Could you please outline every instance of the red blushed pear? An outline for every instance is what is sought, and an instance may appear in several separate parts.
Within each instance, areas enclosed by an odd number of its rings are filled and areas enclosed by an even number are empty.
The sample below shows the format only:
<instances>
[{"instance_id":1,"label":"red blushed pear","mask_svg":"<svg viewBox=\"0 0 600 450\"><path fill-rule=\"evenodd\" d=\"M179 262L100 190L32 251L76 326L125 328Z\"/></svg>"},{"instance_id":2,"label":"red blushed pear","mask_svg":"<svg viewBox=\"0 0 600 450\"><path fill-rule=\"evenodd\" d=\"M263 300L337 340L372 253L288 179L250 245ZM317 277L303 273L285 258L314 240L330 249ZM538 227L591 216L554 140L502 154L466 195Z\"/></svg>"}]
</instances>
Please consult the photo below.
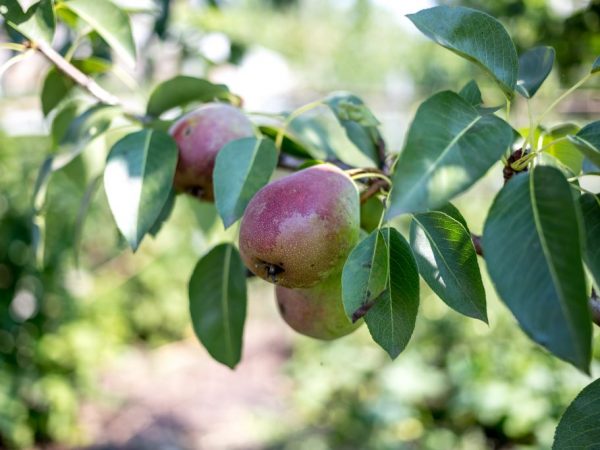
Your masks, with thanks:
<instances>
[{"instance_id":1,"label":"red blushed pear","mask_svg":"<svg viewBox=\"0 0 600 450\"><path fill-rule=\"evenodd\" d=\"M204 200L210 201L214 200L212 173L214 168L216 156L220 149L230 141L254 136L254 128L252 123L238 108L222 103L211 103L203 106L185 115L173 124L169 132L177 143L179 150L179 157L174 182L175 189L179 192L185 192Z\"/></svg>"},{"instance_id":2,"label":"red blushed pear","mask_svg":"<svg viewBox=\"0 0 600 450\"><path fill-rule=\"evenodd\" d=\"M341 281L341 274L337 273L323 282L313 287L305 289L290 289L280 286L276 286L276 298L280 314L286 323L298 333L321 340L332 340L346 335L357 329L364 322L360 320L353 324L346 316L342 302Z\"/></svg>"},{"instance_id":3,"label":"red blushed pear","mask_svg":"<svg viewBox=\"0 0 600 450\"><path fill-rule=\"evenodd\" d=\"M302 170L273 182L262 188L249 203L241 223L239 245L242 258L249 269L258 276L278 285L290 288L307 288L318 284L341 270L348 255L359 239L360 207L357 187L347 174L335 166L328 164L322 164Z\"/></svg>"}]
</instances>

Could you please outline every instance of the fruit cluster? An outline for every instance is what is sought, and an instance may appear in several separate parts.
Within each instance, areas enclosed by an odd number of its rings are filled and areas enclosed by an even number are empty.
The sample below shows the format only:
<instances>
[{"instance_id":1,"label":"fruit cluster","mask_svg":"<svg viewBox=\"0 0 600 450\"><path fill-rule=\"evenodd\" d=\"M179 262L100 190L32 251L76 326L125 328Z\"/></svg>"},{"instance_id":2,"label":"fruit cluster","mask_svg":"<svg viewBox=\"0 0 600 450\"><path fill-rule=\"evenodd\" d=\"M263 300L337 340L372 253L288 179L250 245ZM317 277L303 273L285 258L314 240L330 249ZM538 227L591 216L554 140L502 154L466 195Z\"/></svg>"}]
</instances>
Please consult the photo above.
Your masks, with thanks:
<instances>
[{"instance_id":1,"label":"fruit cluster","mask_svg":"<svg viewBox=\"0 0 600 450\"><path fill-rule=\"evenodd\" d=\"M299 333L319 339L330 340L346 335L356 329L363 321L352 323L347 317L343 307L341 276L346 258L359 240L360 224L360 205L358 189L352 179L342 170L332 164L319 164L298 171L270 183L257 192L248 205L241 222L239 237L239 250L246 267L256 275L276 285L276 297L281 315L287 324ZM185 115L172 126L170 132L178 144L179 158L174 183L176 190L210 201L214 199L212 174L217 154L224 145L234 140L254 136L254 126L240 110L227 104L214 103L203 106Z\"/></svg>"}]
</instances>

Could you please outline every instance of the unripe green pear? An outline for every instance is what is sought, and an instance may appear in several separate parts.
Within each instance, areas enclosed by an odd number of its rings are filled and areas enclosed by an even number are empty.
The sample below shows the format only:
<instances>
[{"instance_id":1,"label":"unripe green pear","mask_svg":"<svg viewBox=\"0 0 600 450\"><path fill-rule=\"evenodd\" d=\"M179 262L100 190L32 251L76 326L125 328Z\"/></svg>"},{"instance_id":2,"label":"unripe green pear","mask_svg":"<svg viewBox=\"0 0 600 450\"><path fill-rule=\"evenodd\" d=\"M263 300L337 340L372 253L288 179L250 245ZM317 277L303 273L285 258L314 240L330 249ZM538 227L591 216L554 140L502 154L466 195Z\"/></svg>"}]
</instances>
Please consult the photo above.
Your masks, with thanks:
<instances>
[{"instance_id":1,"label":"unripe green pear","mask_svg":"<svg viewBox=\"0 0 600 450\"><path fill-rule=\"evenodd\" d=\"M349 253L358 241L360 217L358 189L349 176L339 168L328 163L307 168L273 182L262 188L250 201L241 222L239 244L241 256L247 267L259 277L288 288L307 288L315 285L340 271Z\"/></svg>"},{"instance_id":2,"label":"unripe green pear","mask_svg":"<svg viewBox=\"0 0 600 450\"><path fill-rule=\"evenodd\" d=\"M185 115L173 124L169 131L177 143L179 151L179 157L174 180L174 187L179 192L185 192L202 199L210 201L214 200L212 175L217 154L224 145L231 141L254 135L253 123L237 108L223 103L211 103L203 106Z\"/></svg>"},{"instance_id":3,"label":"unripe green pear","mask_svg":"<svg viewBox=\"0 0 600 450\"><path fill-rule=\"evenodd\" d=\"M368 199L361 206L361 229L362 229L370 233L380 226L379 224L384 208L383 202L379 198L375 196Z\"/></svg>"},{"instance_id":4,"label":"unripe green pear","mask_svg":"<svg viewBox=\"0 0 600 450\"><path fill-rule=\"evenodd\" d=\"M360 320L353 324L348 318L345 313L342 301L341 284L341 274L338 273L321 283L306 289L290 289L280 286L276 286L276 298L280 313L285 322L296 331L307 336L323 340L332 340L346 335L357 329L364 322Z\"/></svg>"}]
</instances>

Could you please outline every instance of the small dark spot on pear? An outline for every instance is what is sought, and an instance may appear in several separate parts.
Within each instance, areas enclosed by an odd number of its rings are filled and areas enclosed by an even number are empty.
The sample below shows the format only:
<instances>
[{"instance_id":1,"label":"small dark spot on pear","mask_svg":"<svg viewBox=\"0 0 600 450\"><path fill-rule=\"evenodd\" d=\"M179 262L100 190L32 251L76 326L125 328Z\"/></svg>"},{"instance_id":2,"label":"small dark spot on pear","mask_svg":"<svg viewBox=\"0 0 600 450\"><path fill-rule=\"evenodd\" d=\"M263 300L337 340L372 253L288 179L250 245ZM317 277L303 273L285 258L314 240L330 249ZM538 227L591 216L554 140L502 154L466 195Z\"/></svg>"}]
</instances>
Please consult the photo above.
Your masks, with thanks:
<instances>
[{"instance_id":1,"label":"small dark spot on pear","mask_svg":"<svg viewBox=\"0 0 600 450\"><path fill-rule=\"evenodd\" d=\"M192 128L193 127L187 126L184 131L184 136L189 136L192 132Z\"/></svg>"},{"instance_id":2,"label":"small dark spot on pear","mask_svg":"<svg viewBox=\"0 0 600 450\"><path fill-rule=\"evenodd\" d=\"M200 186L191 186L185 191L190 195L194 197L201 198L204 192L204 189Z\"/></svg>"}]
</instances>

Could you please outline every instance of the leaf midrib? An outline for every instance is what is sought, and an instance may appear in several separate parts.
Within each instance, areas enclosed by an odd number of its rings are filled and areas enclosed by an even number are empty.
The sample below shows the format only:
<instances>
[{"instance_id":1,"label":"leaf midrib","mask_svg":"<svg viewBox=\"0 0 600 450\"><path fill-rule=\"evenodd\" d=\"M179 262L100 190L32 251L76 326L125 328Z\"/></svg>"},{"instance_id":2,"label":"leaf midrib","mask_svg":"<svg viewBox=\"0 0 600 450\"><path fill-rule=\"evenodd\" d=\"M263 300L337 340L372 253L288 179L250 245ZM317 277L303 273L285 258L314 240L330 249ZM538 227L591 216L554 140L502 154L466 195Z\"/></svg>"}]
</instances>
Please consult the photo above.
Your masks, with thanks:
<instances>
[{"instance_id":1,"label":"leaf midrib","mask_svg":"<svg viewBox=\"0 0 600 450\"><path fill-rule=\"evenodd\" d=\"M223 325L225 332L225 342L226 352L228 353L229 361L234 362L233 346L229 318L230 314L228 301L229 295L229 287L230 267L232 248L229 244L225 251L225 255L223 267L223 275L221 285L221 305L223 320Z\"/></svg>"},{"instance_id":2,"label":"leaf midrib","mask_svg":"<svg viewBox=\"0 0 600 450\"><path fill-rule=\"evenodd\" d=\"M553 281L554 287L558 295L559 303L561 309L567 320L567 328L575 343L577 342L577 336L571 322L572 317L565 303L565 296L562 285L560 281L552 260L550 252L541 224L535 192L535 184L534 180L536 170L534 169L531 173L529 180L529 193L536 232L537 232L546 263ZM575 349L581 362L585 362L585 357L581 354L579 346L575 345Z\"/></svg>"},{"instance_id":3,"label":"leaf midrib","mask_svg":"<svg viewBox=\"0 0 600 450\"><path fill-rule=\"evenodd\" d=\"M428 169L410 189L407 193L403 194L403 198L412 198L415 191L420 188L424 179L428 179L434 171L438 169L439 163L453 148L458 142L461 139L471 130L473 126L481 120L483 116L477 115L461 132L456 135L438 156ZM469 105L469 107L475 111L473 107Z\"/></svg>"},{"instance_id":4,"label":"leaf midrib","mask_svg":"<svg viewBox=\"0 0 600 450\"><path fill-rule=\"evenodd\" d=\"M462 285L459 281L457 277L451 269L448 263L442 253L439 247L431 235L426 229L423 224L419 221L415 214L414 219L419 225L425 234L430 244L434 247L441 259L444 265L448 270L454 279L456 284L460 290L465 296L469 301L469 302L474 308L477 311L481 314L480 308L470 299L470 296L467 291L465 291ZM451 217L444 213L440 213L455 221L458 225L464 229L463 225ZM484 319L485 317L483 314L482 316Z\"/></svg>"}]
</instances>

